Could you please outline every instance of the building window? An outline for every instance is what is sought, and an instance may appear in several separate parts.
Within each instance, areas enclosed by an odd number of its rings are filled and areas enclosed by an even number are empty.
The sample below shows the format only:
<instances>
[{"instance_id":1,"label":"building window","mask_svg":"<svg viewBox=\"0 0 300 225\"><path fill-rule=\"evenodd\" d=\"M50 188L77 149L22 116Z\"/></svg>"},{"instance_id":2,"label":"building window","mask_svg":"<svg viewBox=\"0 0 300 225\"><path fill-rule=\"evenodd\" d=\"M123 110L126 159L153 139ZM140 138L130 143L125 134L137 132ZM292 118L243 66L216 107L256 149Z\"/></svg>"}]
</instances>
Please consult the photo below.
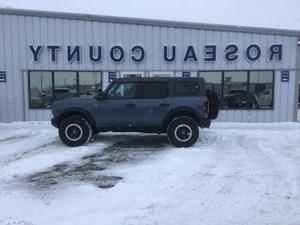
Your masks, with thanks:
<instances>
[{"instance_id":1,"label":"building window","mask_svg":"<svg viewBox=\"0 0 300 225\"><path fill-rule=\"evenodd\" d=\"M150 77L173 77L174 75L174 73L170 71L152 71L148 74L150 74Z\"/></svg>"},{"instance_id":2,"label":"building window","mask_svg":"<svg viewBox=\"0 0 300 225\"><path fill-rule=\"evenodd\" d=\"M269 109L273 107L273 72L269 71L251 71L250 74L250 99L254 99L254 104L249 105L251 108L268 109L269 107Z\"/></svg>"},{"instance_id":3,"label":"building window","mask_svg":"<svg viewBox=\"0 0 300 225\"><path fill-rule=\"evenodd\" d=\"M101 72L97 71L28 71L29 89L29 107L33 109L39 109L48 108L52 102L62 99L66 98L82 96L95 96L98 90L102 85L102 77Z\"/></svg>"},{"instance_id":4,"label":"building window","mask_svg":"<svg viewBox=\"0 0 300 225\"><path fill-rule=\"evenodd\" d=\"M51 72L33 71L35 72L30 72L29 81L29 94L30 108L44 108L48 107L51 103L52 95L52 76Z\"/></svg>"},{"instance_id":5,"label":"building window","mask_svg":"<svg viewBox=\"0 0 300 225\"><path fill-rule=\"evenodd\" d=\"M76 97L78 96L77 89L77 77L76 72L68 72L61 71L57 72L54 72L54 99L55 101L58 100L66 98Z\"/></svg>"},{"instance_id":6,"label":"building window","mask_svg":"<svg viewBox=\"0 0 300 225\"><path fill-rule=\"evenodd\" d=\"M199 76L205 79L206 83L206 89L211 90L217 92L219 100L219 105L221 109L273 109L274 91L274 71L204 71L199 72Z\"/></svg>"},{"instance_id":7,"label":"building window","mask_svg":"<svg viewBox=\"0 0 300 225\"><path fill-rule=\"evenodd\" d=\"M101 82L102 84L101 77L101 72L79 72L79 95L82 96L94 96L98 93L97 92L101 87Z\"/></svg>"},{"instance_id":8,"label":"building window","mask_svg":"<svg viewBox=\"0 0 300 225\"><path fill-rule=\"evenodd\" d=\"M200 72L200 77L204 78L205 82L205 86L207 90L215 91L216 92L218 97L219 105L221 105L222 101L222 72L218 71L214 72L210 72L202 71L204 72Z\"/></svg>"},{"instance_id":9,"label":"building window","mask_svg":"<svg viewBox=\"0 0 300 225\"><path fill-rule=\"evenodd\" d=\"M248 108L248 88L247 83L248 79L248 75L247 71L228 71L224 72L224 89L223 87L224 93L224 100L223 107L225 108L238 109L245 108L243 109Z\"/></svg>"},{"instance_id":10,"label":"building window","mask_svg":"<svg viewBox=\"0 0 300 225\"><path fill-rule=\"evenodd\" d=\"M145 75L145 73L140 71L127 71L123 72L122 70L121 75L121 77L126 78L131 78L140 77L144 77Z\"/></svg>"}]
</instances>

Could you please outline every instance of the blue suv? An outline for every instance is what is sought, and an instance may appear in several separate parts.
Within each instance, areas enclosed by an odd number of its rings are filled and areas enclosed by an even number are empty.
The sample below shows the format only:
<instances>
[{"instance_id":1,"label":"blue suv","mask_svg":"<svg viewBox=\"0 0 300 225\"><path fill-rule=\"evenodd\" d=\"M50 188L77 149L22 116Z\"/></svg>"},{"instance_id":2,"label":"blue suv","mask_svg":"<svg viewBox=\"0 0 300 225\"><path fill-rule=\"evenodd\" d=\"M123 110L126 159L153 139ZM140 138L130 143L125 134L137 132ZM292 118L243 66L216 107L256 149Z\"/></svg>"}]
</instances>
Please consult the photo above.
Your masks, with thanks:
<instances>
[{"instance_id":1,"label":"blue suv","mask_svg":"<svg viewBox=\"0 0 300 225\"><path fill-rule=\"evenodd\" d=\"M123 78L114 80L105 91L99 90L97 97L83 98L72 98L58 101L52 104L52 109L53 115L52 124L59 129L59 135L61 139L66 145L74 147L82 145L88 142L93 134L110 131L123 132L166 133L170 142L177 147L188 147L192 145L197 141L199 134L199 127L204 128L210 126L211 120L216 118L218 113L218 102L216 94L205 89L205 81L201 78L183 78L159 77L147 78Z\"/></svg>"}]
</instances>

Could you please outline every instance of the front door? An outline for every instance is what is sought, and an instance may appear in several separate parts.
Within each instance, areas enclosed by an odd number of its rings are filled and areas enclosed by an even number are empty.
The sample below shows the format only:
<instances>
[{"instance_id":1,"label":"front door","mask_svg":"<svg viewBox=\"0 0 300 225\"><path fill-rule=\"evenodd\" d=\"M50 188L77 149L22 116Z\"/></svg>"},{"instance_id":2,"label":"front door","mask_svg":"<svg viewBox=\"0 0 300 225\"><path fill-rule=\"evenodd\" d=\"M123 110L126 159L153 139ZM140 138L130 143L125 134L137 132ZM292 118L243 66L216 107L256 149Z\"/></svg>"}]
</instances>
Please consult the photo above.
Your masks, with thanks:
<instances>
[{"instance_id":1,"label":"front door","mask_svg":"<svg viewBox=\"0 0 300 225\"><path fill-rule=\"evenodd\" d=\"M111 128L115 130L123 130L129 129L137 125L136 98L137 83L132 82L122 83L116 82L111 86L103 100L99 102L98 114L99 116L98 120L101 128Z\"/></svg>"}]
</instances>

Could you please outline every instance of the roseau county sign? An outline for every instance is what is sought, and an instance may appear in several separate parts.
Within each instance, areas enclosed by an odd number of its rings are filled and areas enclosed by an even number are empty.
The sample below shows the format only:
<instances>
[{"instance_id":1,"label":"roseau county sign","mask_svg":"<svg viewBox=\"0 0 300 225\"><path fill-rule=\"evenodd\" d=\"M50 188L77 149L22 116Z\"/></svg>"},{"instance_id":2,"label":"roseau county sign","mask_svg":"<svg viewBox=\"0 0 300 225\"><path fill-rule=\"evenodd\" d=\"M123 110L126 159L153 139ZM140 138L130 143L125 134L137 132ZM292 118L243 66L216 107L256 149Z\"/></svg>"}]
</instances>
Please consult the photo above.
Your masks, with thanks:
<instances>
[{"instance_id":1,"label":"roseau county sign","mask_svg":"<svg viewBox=\"0 0 300 225\"><path fill-rule=\"evenodd\" d=\"M125 49L119 45L115 45L106 49L105 55L103 52L104 47L100 45L96 46L88 46L84 47L76 45L75 46L45 45L30 45L29 48L32 54L32 58L34 62L39 62L42 54L48 54L50 61L54 62L65 59L69 62L81 62L83 58L84 58L93 62L101 62L101 60L104 55L110 58L113 62L118 63L124 62L125 60L129 60L135 63L141 63L145 60L146 56L151 54L151 52L148 54L143 46L137 45L133 46L129 49ZM214 62L218 59L227 61L228 62L233 62L239 60L246 60L253 62L262 59L262 48L256 44L250 44L243 49L240 49L238 45L234 44L228 44L221 50L222 54L218 53L218 45L206 45L202 46L201 51L193 45L187 45L179 55L177 51L179 49L173 45L165 45L161 47L161 54L157 55L164 61L170 63L180 60L184 62L194 62L196 63L201 61L208 62ZM282 61L282 51L283 47L282 44L274 44L263 49L263 51L267 50L267 54L264 60L273 61L273 60ZM57 53L59 52L63 52L63 56Z\"/></svg>"}]
</instances>

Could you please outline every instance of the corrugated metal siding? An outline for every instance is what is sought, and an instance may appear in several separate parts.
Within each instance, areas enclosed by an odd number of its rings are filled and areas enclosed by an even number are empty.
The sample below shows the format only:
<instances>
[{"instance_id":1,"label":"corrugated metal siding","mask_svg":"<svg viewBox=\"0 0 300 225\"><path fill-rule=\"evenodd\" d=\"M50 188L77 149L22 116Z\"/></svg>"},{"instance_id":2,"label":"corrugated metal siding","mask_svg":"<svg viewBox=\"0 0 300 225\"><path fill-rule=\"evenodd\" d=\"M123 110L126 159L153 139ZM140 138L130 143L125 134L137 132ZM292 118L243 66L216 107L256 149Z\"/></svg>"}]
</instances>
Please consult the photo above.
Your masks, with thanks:
<instances>
[{"instance_id":1,"label":"corrugated metal siding","mask_svg":"<svg viewBox=\"0 0 300 225\"><path fill-rule=\"evenodd\" d=\"M296 85L295 89L296 88L295 96L297 104L298 106L299 102L299 95L300 89L299 91L300 83L300 41L298 41L297 52L296 63L297 67L296 76L296 82L295 87ZM298 118L298 109L299 105L294 111L294 117L296 121ZM300 122L299 120L298 122Z\"/></svg>"},{"instance_id":2,"label":"corrugated metal siding","mask_svg":"<svg viewBox=\"0 0 300 225\"><path fill-rule=\"evenodd\" d=\"M31 70L96 70L105 71L109 70L128 71L149 71L153 70L162 71L176 71L189 70L193 71L204 70L226 70L267 69L276 70L275 79L274 110L251 110L247 111L237 110L221 111L218 121L266 122L277 121L293 121L294 98L296 77L295 71L290 71L290 83L280 83L280 70L295 70L297 37L288 36L270 35L246 33L175 28L171 27L151 26L79 20L10 15L1 15L0 16L0 62L0 69L7 71L7 83L0 83L0 98L1 102L0 121L29 120L48 120L50 116L49 110L28 110L27 78L22 71ZM59 61L55 63L50 62L48 50L44 50L39 63L33 62L32 54L27 46L32 45L47 45L56 44L64 47L58 54ZM78 45L82 46L83 55L82 62L66 62L66 45ZM271 62L267 60L268 51L267 47L275 43L283 43L283 58L282 62ZM129 51L133 45L141 45L145 47L146 57L143 63L137 64L129 60ZM247 60L244 51L247 46L252 43L256 43L262 47L261 59L254 63ZM224 60L224 47L229 43L236 43L240 49L238 61L229 63ZM124 47L126 56L124 63L113 63L109 57L109 48L114 45L120 45ZM203 62L204 44L217 44L217 61L212 63ZM162 60L163 56L163 45L176 45L177 59L175 63L166 63ZM88 45L102 45L102 62L94 63L88 60ZM198 63L188 62L183 62L183 58L188 45L194 45L199 61Z\"/></svg>"},{"instance_id":3,"label":"corrugated metal siding","mask_svg":"<svg viewBox=\"0 0 300 225\"><path fill-rule=\"evenodd\" d=\"M300 41L297 43L299 43L297 47L297 61L296 59L297 63L296 61L297 67L297 69L300 70Z\"/></svg>"}]
</instances>

